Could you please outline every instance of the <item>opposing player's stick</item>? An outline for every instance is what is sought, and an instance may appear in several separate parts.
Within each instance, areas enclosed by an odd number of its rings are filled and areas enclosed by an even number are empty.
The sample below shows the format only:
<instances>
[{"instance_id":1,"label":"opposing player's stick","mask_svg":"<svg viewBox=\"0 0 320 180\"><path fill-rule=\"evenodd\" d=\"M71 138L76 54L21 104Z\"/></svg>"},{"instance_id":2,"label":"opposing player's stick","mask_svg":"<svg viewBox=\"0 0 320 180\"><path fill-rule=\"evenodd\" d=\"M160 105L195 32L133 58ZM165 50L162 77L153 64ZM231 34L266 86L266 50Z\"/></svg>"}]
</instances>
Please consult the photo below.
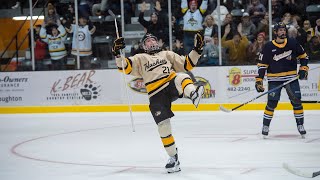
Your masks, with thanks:
<instances>
[{"instance_id":1,"label":"opposing player's stick","mask_svg":"<svg viewBox=\"0 0 320 180\"><path fill-rule=\"evenodd\" d=\"M219 107L221 111L227 112L231 112L251 102L259 98L276 90L294 81L298 79L299 76L297 76L288 81L272 89L261 94L246 102L241 104L234 108L230 109L228 109L224 107L221 104Z\"/></svg>"},{"instance_id":2,"label":"opposing player's stick","mask_svg":"<svg viewBox=\"0 0 320 180\"><path fill-rule=\"evenodd\" d=\"M122 76L123 78L126 91L126 95L128 103L128 104L130 115L132 127L133 132L135 132L135 128L133 118L132 112L132 108L131 101L129 95L127 84L125 77L125 75L124 61L123 57L124 57L123 52L121 49L120 52L122 65L122 69L123 73ZM116 17L114 13L109 9L108 12L114 19L115 27L116 31L116 35L118 39L119 37L119 33L117 23Z\"/></svg>"},{"instance_id":3,"label":"opposing player's stick","mask_svg":"<svg viewBox=\"0 0 320 180\"><path fill-rule=\"evenodd\" d=\"M320 175L320 171L314 172L305 172L298 169L294 168L290 166L286 163L283 163L283 168L285 169L289 172L298 176L304 177L307 178L313 178Z\"/></svg>"}]
</instances>

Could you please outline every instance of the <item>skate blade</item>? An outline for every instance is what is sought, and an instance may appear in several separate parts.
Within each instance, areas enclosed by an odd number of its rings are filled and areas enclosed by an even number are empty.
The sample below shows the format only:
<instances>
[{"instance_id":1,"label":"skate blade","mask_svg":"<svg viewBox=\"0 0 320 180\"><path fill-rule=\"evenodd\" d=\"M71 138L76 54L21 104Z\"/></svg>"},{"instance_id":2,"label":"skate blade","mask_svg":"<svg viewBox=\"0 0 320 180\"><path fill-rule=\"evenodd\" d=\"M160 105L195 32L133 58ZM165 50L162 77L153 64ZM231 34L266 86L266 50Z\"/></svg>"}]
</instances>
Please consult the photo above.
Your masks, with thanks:
<instances>
[{"instance_id":1,"label":"skate blade","mask_svg":"<svg viewBox=\"0 0 320 180\"><path fill-rule=\"evenodd\" d=\"M199 104L202 97L204 91L204 87L202 86L200 86L198 92L199 97L197 98L194 104L196 108L197 108Z\"/></svg>"},{"instance_id":2,"label":"skate blade","mask_svg":"<svg viewBox=\"0 0 320 180\"><path fill-rule=\"evenodd\" d=\"M167 168L167 172L170 173L180 172L181 170L178 164L177 166L176 166L172 168Z\"/></svg>"},{"instance_id":3,"label":"skate blade","mask_svg":"<svg viewBox=\"0 0 320 180\"><path fill-rule=\"evenodd\" d=\"M262 135L263 140L264 139L267 139L268 137L268 135Z\"/></svg>"},{"instance_id":4,"label":"skate blade","mask_svg":"<svg viewBox=\"0 0 320 180\"><path fill-rule=\"evenodd\" d=\"M304 133L303 135L302 133L301 138L304 139L306 138Z\"/></svg>"}]
</instances>

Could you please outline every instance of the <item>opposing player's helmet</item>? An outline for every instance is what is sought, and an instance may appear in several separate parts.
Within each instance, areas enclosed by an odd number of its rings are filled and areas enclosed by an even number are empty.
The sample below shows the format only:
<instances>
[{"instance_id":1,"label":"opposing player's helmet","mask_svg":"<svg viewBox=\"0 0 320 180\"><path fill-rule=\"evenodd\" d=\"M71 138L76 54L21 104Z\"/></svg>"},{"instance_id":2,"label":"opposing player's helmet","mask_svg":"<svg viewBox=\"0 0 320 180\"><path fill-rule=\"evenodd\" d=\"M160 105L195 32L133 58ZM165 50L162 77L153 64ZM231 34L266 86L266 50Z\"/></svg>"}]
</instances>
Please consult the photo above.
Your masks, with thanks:
<instances>
[{"instance_id":1,"label":"opposing player's helmet","mask_svg":"<svg viewBox=\"0 0 320 180\"><path fill-rule=\"evenodd\" d=\"M149 54L153 54L158 52L162 50L161 49L159 46L157 37L149 33L147 33L142 39L142 46L145 52ZM146 41L151 38L154 39L157 43L150 45L146 45Z\"/></svg>"},{"instance_id":2,"label":"opposing player's helmet","mask_svg":"<svg viewBox=\"0 0 320 180\"><path fill-rule=\"evenodd\" d=\"M273 31L275 35L275 38L278 37L277 33L279 29L283 28L286 29L287 32L287 27L286 26L283 22L279 22L280 23L276 23L274 26L274 30ZM286 38L286 34L282 34L284 35L279 36L279 38Z\"/></svg>"}]
</instances>

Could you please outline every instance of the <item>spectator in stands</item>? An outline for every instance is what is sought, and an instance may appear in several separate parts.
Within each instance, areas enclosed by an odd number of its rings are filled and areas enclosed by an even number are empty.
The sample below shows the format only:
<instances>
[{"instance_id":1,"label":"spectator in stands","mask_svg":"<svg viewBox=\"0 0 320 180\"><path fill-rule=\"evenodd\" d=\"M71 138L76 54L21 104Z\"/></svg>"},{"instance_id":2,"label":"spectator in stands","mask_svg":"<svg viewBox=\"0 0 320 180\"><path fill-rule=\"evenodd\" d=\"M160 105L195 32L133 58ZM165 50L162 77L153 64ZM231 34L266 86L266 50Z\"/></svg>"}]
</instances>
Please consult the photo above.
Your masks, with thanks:
<instances>
[{"instance_id":1,"label":"spectator in stands","mask_svg":"<svg viewBox=\"0 0 320 180\"><path fill-rule=\"evenodd\" d=\"M230 40L234 38L233 37L234 32L237 32L237 24L234 20L233 22L233 17L230 13L228 14L227 14L223 22L222 23L221 29L222 37L225 33L225 27L228 26L231 28L230 31L227 35L226 40Z\"/></svg>"},{"instance_id":2,"label":"spectator in stands","mask_svg":"<svg viewBox=\"0 0 320 180\"><path fill-rule=\"evenodd\" d=\"M92 9L92 14L93 16L97 16L104 15L106 10L108 9L108 0L100 0L100 3L97 3L93 4Z\"/></svg>"},{"instance_id":3,"label":"spectator in stands","mask_svg":"<svg viewBox=\"0 0 320 180\"><path fill-rule=\"evenodd\" d=\"M213 38L207 39L205 39L205 44L203 52L203 57L200 59L199 60L198 64L201 66L214 66L219 65L219 45L218 36L216 33Z\"/></svg>"},{"instance_id":4,"label":"spectator in stands","mask_svg":"<svg viewBox=\"0 0 320 180\"><path fill-rule=\"evenodd\" d=\"M218 61L217 59L219 54L217 54L216 44L214 44L214 36L218 36L218 27L215 23L215 21L212 15L210 15L210 14L206 16L204 22L203 21L204 37L205 43L204 47L203 58L199 59L199 64L202 65L218 65Z\"/></svg>"},{"instance_id":5,"label":"spectator in stands","mask_svg":"<svg viewBox=\"0 0 320 180\"><path fill-rule=\"evenodd\" d=\"M162 39L165 40L166 43L168 43L167 38L164 36L167 36L167 34L165 34L165 28L162 20L163 18L164 17L159 17L159 13L157 12L152 12L151 16L150 17L150 21L146 21L144 18L144 13L147 7L145 2L144 1L141 5L141 13L140 11L138 22L145 28L147 33L151 33L152 34L158 38L158 40Z\"/></svg>"},{"instance_id":6,"label":"spectator in stands","mask_svg":"<svg viewBox=\"0 0 320 180\"><path fill-rule=\"evenodd\" d=\"M134 0L124 0L124 13L125 11L124 19L126 24L131 24L131 18L135 16L134 14L135 10L135 5Z\"/></svg>"},{"instance_id":7,"label":"spectator in stands","mask_svg":"<svg viewBox=\"0 0 320 180\"><path fill-rule=\"evenodd\" d=\"M296 39L298 35L298 31L295 27L292 27L288 28L287 32L288 30L288 36L289 38L293 38Z\"/></svg>"},{"instance_id":8,"label":"spectator in stands","mask_svg":"<svg viewBox=\"0 0 320 180\"><path fill-rule=\"evenodd\" d=\"M247 53L249 63L252 64L257 64L259 61L259 55L263 48L266 42L265 36L266 38L266 36L264 32L260 32L257 36L257 37L253 43L249 45Z\"/></svg>"},{"instance_id":9,"label":"spectator in stands","mask_svg":"<svg viewBox=\"0 0 320 180\"><path fill-rule=\"evenodd\" d=\"M84 18L89 19L89 16L92 16L91 12L91 8L88 3L87 0L80 0L78 7L78 11L79 17L86 17Z\"/></svg>"},{"instance_id":10,"label":"spectator in stands","mask_svg":"<svg viewBox=\"0 0 320 180\"><path fill-rule=\"evenodd\" d=\"M141 42L132 41L132 46L130 52L130 56L134 56L134 55L139 53L143 53L144 51L141 45Z\"/></svg>"},{"instance_id":11,"label":"spectator in stands","mask_svg":"<svg viewBox=\"0 0 320 180\"><path fill-rule=\"evenodd\" d=\"M227 35L230 33L231 29L230 25L228 25L225 27L225 31L223 36L221 40L222 42L222 47L226 48L228 52L229 60L228 65L243 65L248 64L246 52L249 42L246 36L241 35L241 31L234 32L233 39L231 40L226 40Z\"/></svg>"},{"instance_id":12,"label":"spectator in stands","mask_svg":"<svg viewBox=\"0 0 320 180\"><path fill-rule=\"evenodd\" d=\"M48 44L49 52L51 59L52 66L52 70L65 70L66 68L66 60L67 52L65 47L64 42L66 38L66 33L65 29L61 24L59 19L56 24L50 24L46 26L48 28L45 28L45 24L43 22L43 24L40 31L40 36L42 40ZM47 34L47 29L51 33Z\"/></svg>"},{"instance_id":13,"label":"spectator in stands","mask_svg":"<svg viewBox=\"0 0 320 180\"><path fill-rule=\"evenodd\" d=\"M306 51L308 54L310 62L315 62L319 63L320 61L320 39L318 37L314 36L313 36L309 42L307 44Z\"/></svg>"},{"instance_id":14,"label":"spectator in stands","mask_svg":"<svg viewBox=\"0 0 320 180\"><path fill-rule=\"evenodd\" d=\"M48 52L48 47L46 42L42 41L41 37L40 36L41 25L36 25L34 29L34 37L35 45L34 49L35 61L35 70L39 71L40 70L48 70L47 66L44 65L44 60L47 56Z\"/></svg>"},{"instance_id":15,"label":"spectator in stands","mask_svg":"<svg viewBox=\"0 0 320 180\"><path fill-rule=\"evenodd\" d=\"M303 23L303 28L307 34L307 41L309 42L314 35L315 35L314 30L311 26L311 24L309 20L305 20Z\"/></svg>"},{"instance_id":16,"label":"spectator in stands","mask_svg":"<svg viewBox=\"0 0 320 180\"><path fill-rule=\"evenodd\" d=\"M44 21L46 25L57 24L57 23L60 19L60 17L56 12L56 10L53 4L49 3L47 7L47 14L44 19Z\"/></svg>"},{"instance_id":17,"label":"spectator in stands","mask_svg":"<svg viewBox=\"0 0 320 180\"><path fill-rule=\"evenodd\" d=\"M181 5L181 11L184 15L183 16L183 25L184 36L183 40L184 50L185 52L189 52L193 49L194 45L194 37L197 32L203 30L202 24L203 20L203 16L206 11L208 2L207 0L203 0L199 8L198 7L198 1L196 0L190 0L189 4L189 8L187 0L182 0Z\"/></svg>"},{"instance_id":18,"label":"spectator in stands","mask_svg":"<svg viewBox=\"0 0 320 180\"><path fill-rule=\"evenodd\" d=\"M317 19L316 21L315 32L315 37L316 35L319 39L320 37L320 19Z\"/></svg>"},{"instance_id":19,"label":"spectator in stands","mask_svg":"<svg viewBox=\"0 0 320 180\"><path fill-rule=\"evenodd\" d=\"M205 18L204 23L203 21L204 36L205 40L212 40L214 36L218 34L218 27L212 15L207 15Z\"/></svg>"},{"instance_id":20,"label":"spectator in stands","mask_svg":"<svg viewBox=\"0 0 320 180\"><path fill-rule=\"evenodd\" d=\"M296 15L294 17L293 15L294 22L294 26L290 26L288 29L288 36L296 39L303 48L307 47L306 46L307 40L307 34L304 29L299 26L300 22L300 17Z\"/></svg>"},{"instance_id":21,"label":"spectator in stands","mask_svg":"<svg viewBox=\"0 0 320 180\"><path fill-rule=\"evenodd\" d=\"M173 51L178 54L181 55L185 55L185 54L182 41L180 39L176 39L174 42L173 47Z\"/></svg>"},{"instance_id":22,"label":"spectator in stands","mask_svg":"<svg viewBox=\"0 0 320 180\"><path fill-rule=\"evenodd\" d=\"M71 24L71 29L66 28L67 32L69 33L73 33L72 46L72 50L71 54L75 56L79 55L78 54L77 52L79 51L80 61L80 69L90 69L91 67L92 44L92 34L95 32L96 28L91 22L88 22L88 20L86 16L80 16L79 19L79 27L77 28L75 24ZM78 30L78 35L76 32L76 27Z\"/></svg>"},{"instance_id":23,"label":"spectator in stands","mask_svg":"<svg viewBox=\"0 0 320 180\"><path fill-rule=\"evenodd\" d=\"M247 11L251 17L252 22L257 26L257 25L264 16L266 12L266 10L265 6L261 3L260 4L260 0L252 0L252 3L248 6Z\"/></svg>"},{"instance_id":24,"label":"spectator in stands","mask_svg":"<svg viewBox=\"0 0 320 180\"><path fill-rule=\"evenodd\" d=\"M101 16L106 15L106 11L109 9L111 9L115 14L119 14L121 13L120 8L118 8L120 4L119 5L119 1L109 0L101 0L97 3L93 4L92 9L92 15L95 16ZM133 8L134 8L132 0L124 0L124 6L125 18L125 22L129 24L131 21L131 17L132 17L134 13Z\"/></svg>"},{"instance_id":25,"label":"spectator in stands","mask_svg":"<svg viewBox=\"0 0 320 180\"><path fill-rule=\"evenodd\" d=\"M74 5L70 3L69 5L68 3L68 8L67 12L63 15L63 19L62 22L63 26L68 27L66 28L70 28L71 24L72 24L76 23L74 21L75 16Z\"/></svg>"},{"instance_id":26,"label":"spectator in stands","mask_svg":"<svg viewBox=\"0 0 320 180\"><path fill-rule=\"evenodd\" d=\"M258 26L256 31L257 33L264 32L266 37L264 38L268 40L269 38L269 16L268 12L266 12L264 17L258 24Z\"/></svg>"},{"instance_id":27,"label":"spectator in stands","mask_svg":"<svg viewBox=\"0 0 320 180\"><path fill-rule=\"evenodd\" d=\"M229 15L229 12L225 5L224 0L220 0L220 21L222 22L225 18L228 13ZM214 17L215 22L218 22L218 6L216 6L216 8L214 10L211 15Z\"/></svg>"},{"instance_id":28,"label":"spectator in stands","mask_svg":"<svg viewBox=\"0 0 320 180\"><path fill-rule=\"evenodd\" d=\"M287 13L284 14L282 18L282 22L288 27L286 28L289 28L293 26L293 28L295 24L296 24L294 20L292 15L291 14L287 12Z\"/></svg>"},{"instance_id":29,"label":"spectator in stands","mask_svg":"<svg viewBox=\"0 0 320 180\"><path fill-rule=\"evenodd\" d=\"M26 2L23 0L20 0L16 1L16 4L10 8L15 9L16 9L20 7L21 5L22 7L22 2Z\"/></svg>"},{"instance_id":30,"label":"spectator in stands","mask_svg":"<svg viewBox=\"0 0 320 180\"><path fill-rule=\"evenodd\" d=\"M284 1L283 10L285 12L287 12L293 15L300 15L304 16L305 10L304 0L284 0L283 3Z\"/></svg>"},{"instance_id":31,"label":"spectator in stands","mask_svg":"<svg viewBox=\"0 0 320 180\"><path fill-rule=\"evenodd\" d=\"M271 0L271 4L272 8L271 7L272 15L272 19L273 23L272 21L273 24L276 23L280 22L282 17L283 11L283 5L278 1L280 0Z\"/></svg>"},{"instance_id":32,"label":"spectator in stands","mask_svg":"<svg viewBox=\"0 0 320 180\"><path fill-rule=\"evenodd\" d=\"M255 38L256 28L256 27L250 19L249 13L245 12L243 14L241 23L238 24L238 28L241 32L243 35L247 37L249 41L253 42Z\"/></svg>"},{"instance_id":33,"label":"spectator in stands","mask_svg":"<svg viewBox=\"0 0 320 180\"><path fill-rule=\"evenodd\" d=\"M172 35L174 36L173 38L177 39L181 42L183 39L183 25L178 22L175 16L172 16Z\"/></svg>"}]
</instances>

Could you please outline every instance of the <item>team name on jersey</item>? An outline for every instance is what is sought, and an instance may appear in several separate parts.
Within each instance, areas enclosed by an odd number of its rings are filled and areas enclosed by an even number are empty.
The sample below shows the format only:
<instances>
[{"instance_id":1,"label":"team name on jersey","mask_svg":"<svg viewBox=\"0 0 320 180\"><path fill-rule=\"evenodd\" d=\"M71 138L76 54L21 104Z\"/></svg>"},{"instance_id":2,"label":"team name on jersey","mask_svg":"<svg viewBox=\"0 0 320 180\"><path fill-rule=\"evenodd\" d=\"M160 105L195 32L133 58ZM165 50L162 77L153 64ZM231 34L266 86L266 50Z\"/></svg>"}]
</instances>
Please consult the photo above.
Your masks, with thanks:
<instances>
[{"instance_id":1,"label":"team name on jersey","mask_svg":"<svg viewBox=\"0 0 320 180\"><path fill-rule=\"evenodd\" d=\"M167 61L164 59L157 59L155 62L151 63L148 61L145 65L144 63L145 71L151 71L156 68L162 65L167 64Z\"/></svg>"},{"instance_id":2,"label":"team name on jersey","mask_svg":"<svg viewBox=\"0 0 320 180\"><path fill-rule=\"evenodd\" d=\"M292 51L293 50L288 50L290 51L286 51L280 54L276 55L274 55L273 60L278 61L281 59L285 58L291 55Z\"/></svg>"}]
</instances>

